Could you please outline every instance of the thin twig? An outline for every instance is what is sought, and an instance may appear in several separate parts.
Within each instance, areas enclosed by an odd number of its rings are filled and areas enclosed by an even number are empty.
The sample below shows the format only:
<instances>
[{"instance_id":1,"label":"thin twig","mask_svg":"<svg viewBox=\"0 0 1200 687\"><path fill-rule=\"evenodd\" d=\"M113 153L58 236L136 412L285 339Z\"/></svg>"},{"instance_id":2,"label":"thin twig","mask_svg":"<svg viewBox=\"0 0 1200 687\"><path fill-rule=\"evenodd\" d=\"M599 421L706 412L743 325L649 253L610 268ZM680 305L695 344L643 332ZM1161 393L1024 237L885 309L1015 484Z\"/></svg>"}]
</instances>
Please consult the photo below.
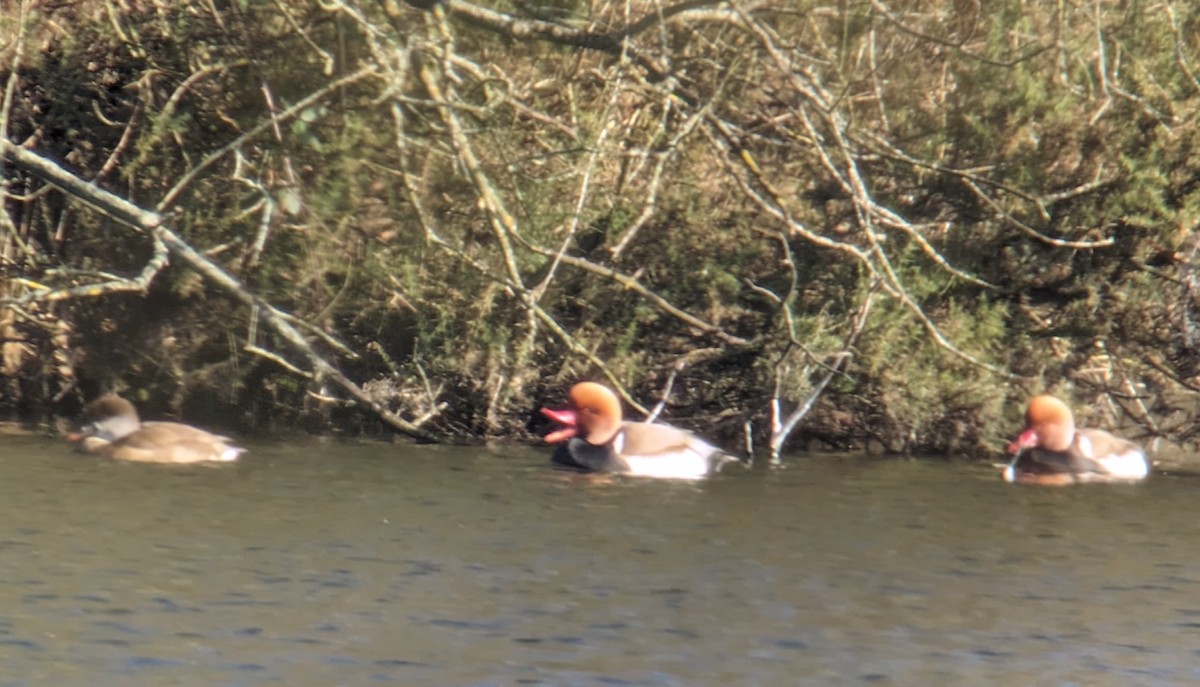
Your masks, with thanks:
<instances>
[{"instance_id":1,"label":"thin twig","mask_svg":"<svg viewBox=\"0 0 1200 687\"><path fill-rule=\"evenodd\" d=\"M249 141L266 131L274 128L279 122L293 118L330 94L365 78L377 74L377 68L373 65L368 65L350 74L329 83L281 112L278 116L266 119L209 155L181 177L156 205L156 212L163 212L174 204L178 197L200 173Z\"/></svg>"},{"instance_id":2,"label":"thin twig","mask_svg":"<svg viewBox=\"0 0 1200 687\"><path fill-rule=\"evenodd\" d=\"M665 408L673 388L674 381L678 373L682 368L681 361L677 361L672 367L658 403L652 409L645 419L644 423L651 423L655 421Z\"/></svg>"}]
</instances>

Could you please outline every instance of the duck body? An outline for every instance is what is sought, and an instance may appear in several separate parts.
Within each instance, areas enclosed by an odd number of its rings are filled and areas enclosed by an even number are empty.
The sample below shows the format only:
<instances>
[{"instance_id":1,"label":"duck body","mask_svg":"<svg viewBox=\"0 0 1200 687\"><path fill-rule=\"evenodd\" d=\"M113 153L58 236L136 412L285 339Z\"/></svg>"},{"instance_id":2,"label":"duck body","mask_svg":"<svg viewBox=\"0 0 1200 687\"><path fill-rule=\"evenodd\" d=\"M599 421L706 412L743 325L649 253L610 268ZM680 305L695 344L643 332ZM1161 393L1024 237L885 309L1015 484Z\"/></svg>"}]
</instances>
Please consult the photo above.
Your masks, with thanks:
<instances>
[{"instance_id":1,"label":"duck body","mask_svg":"<svg viewBox=\"0 0 1200 687\"><path fill-rule=\"evenodd\" d=\"M1031 400L1026 413L1026 428L1008 448L1015 458L1001 471L1004 481L1025 484L1060 485L1094 482L1129 482L1141 480L1149 475L1150 465L1143 450L1133 442L1099 429L1076 429L1072 412L1062 401L1052 396L1042 395Z\"/></svg>"},{"instance_id":2,"label":"duck body","mask_svg":"<svg viewBox=\"0 0 1200 687\"><path fill-rule=\"evenodd\" d=\"M133 462L174 463L227 462L236 460L245 449L233 445L229 439L185 424L172 422L141 422L133 405L128 400L110 394L93 401L84 411L90 422L73 438L79 451L118 460Z\"/></svg>"},{"instance_id":3,"label":"duck body","mask_svg":"<svg viewBox=\"0 0 1200 687\"><path fill-rule=\"evenodd\" d=\"M620 402L615 393L606 387L589 381L574 385L570 392L571 408L566 410L542 409L541 413L561 427L547 434L544 441L558 444L550 462L557 467L582 472L621 473L639 476L670 479L701 479L719 470L722 464L736 459L686 430L663 424L622 421Z\"/></svg>"}]
</instances>

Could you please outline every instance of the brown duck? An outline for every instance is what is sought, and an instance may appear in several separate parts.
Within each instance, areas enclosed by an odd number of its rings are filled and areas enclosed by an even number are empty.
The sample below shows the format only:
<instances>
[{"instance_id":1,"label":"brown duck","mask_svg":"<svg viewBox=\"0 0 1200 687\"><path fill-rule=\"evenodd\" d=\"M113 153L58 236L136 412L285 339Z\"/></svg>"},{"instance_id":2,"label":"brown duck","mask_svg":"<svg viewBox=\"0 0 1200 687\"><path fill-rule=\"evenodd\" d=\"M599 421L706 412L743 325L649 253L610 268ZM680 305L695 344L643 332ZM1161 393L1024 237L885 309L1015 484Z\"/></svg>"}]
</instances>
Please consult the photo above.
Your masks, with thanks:
<instances>
[{"instance_id":1,"label":"brown duck","mask_svg":"<svg viewBox=\"0 0 1200 687\"><path fill-rule=\"evenodd\" d=\"M123 461L165 463L226 462L236 460L244 450L231 444L229 439L185 424L172 422L141 422L134 406L126 399L113 395L106 395L90 403L85 409L85 416L89 421L78 434L71 436L79 451Z\"/></svg>"}]
</instances>

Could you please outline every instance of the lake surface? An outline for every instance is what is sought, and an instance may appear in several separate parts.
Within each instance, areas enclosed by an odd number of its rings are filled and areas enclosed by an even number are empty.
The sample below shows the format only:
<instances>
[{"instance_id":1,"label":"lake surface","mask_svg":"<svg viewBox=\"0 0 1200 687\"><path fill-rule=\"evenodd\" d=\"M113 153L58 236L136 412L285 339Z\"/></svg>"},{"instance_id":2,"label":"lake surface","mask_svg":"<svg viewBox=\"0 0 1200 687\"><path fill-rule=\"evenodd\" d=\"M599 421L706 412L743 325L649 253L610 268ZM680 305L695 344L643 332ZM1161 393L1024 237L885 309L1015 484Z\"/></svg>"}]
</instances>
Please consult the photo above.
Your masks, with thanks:
<instances>
[{"instance_id":1,"label":"lake surface","mask_svg":"<svg viewBox=\"0 0 1200 687\"><path fill-rule=\"evenodd\" d=\"M499 450L326 443L254 445L240 463L212 467L127 465L72 454L62 442L4 436L0 440L0 687L35 685L440 685L690 686L695 685L1180 685L1200 682L1200 527L1194 506L1200 479L1158 474L1142 485L1030 488L1001 484L994 470L980 463L793 456L784 469L733 470L701 485L627 479L591 480L551 471L544 451L514 447Z\"/></svg>"}]
</instances>

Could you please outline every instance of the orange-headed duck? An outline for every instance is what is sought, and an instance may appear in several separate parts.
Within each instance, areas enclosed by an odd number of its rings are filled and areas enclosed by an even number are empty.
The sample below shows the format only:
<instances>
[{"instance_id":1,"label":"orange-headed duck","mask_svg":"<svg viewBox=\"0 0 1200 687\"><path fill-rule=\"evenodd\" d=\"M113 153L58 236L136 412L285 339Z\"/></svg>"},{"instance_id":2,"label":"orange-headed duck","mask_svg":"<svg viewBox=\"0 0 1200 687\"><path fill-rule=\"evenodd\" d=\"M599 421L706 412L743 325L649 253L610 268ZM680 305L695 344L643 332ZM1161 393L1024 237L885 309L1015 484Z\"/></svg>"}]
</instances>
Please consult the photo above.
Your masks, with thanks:
<instances>
[{"instance_id":1,"label":"orange-headed duck","mask_svg":"<svg viewBox=\"0 0 1200 687\"><path fill-rule=\"evenodd\" d=\"M612 389L593 382L582 382L573 386L569 394L571 408L562 410L542 408L541 413L560 426L543 437L546 442L558 444L552 459L554 466L584 472L624 473L638 476L680 479L700 479L717 471L724 463L738 460L695 436L692 432L667 425L623 421L621 403Z\"/></svg>"},{"instance_id":2,"label":"orange-headed duck","mask_svg":"<svg viewBox=\"0 0 1200 687\"><path fill-rule=\"evenodd\" d=\"M1064 402L1050 395L1039 395L1030 400L1026 414L1026 428L1008 448L1015 458L1003 469L1004 481L1026 484L1063 485L1087 482L1124 482L1140 480L1148 476L1150 466L1142 449L1134 443L1099 429L1076 429L1072 412Z\"/></svg>"},{"instance_id":3,"label":"orange-headed duck","mask_svg":"<svg viewBox=\"0 0 1200 687\"><path fill-rule=\"evenodd\" d=\"M106 395L90 403L85 409L85 416L89 421L78 434L71 437L75 441L79 451L124 461L166 463L226 462L235 460L245 450L232 445L229 439L184 424L171 422L141 422L134 406L126 399L113 395Z\"/></svg>"}]
</instances>

